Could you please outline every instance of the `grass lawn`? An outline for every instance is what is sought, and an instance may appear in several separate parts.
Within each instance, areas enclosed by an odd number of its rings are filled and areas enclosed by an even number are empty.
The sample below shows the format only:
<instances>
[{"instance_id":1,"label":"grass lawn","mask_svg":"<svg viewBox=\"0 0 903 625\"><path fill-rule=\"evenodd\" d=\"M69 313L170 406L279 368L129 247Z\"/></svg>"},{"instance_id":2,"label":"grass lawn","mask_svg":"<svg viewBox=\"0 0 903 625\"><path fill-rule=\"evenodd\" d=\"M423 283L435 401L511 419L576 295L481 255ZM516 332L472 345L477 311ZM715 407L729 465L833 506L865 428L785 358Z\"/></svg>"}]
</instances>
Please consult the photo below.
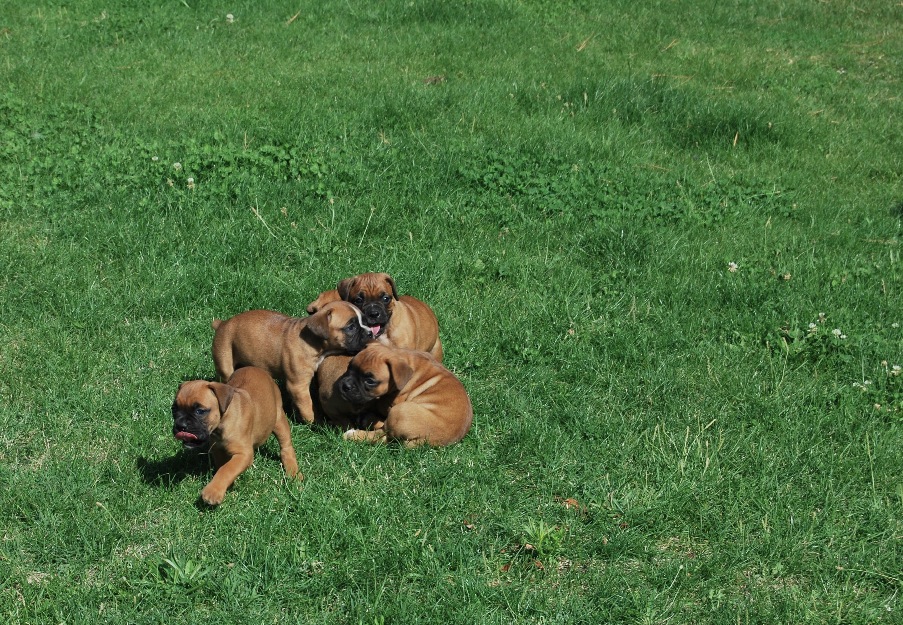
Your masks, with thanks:
<instances>
[{"instance_id":1,"label":"grass lawn","mask_svg":"<svg viewBox=\"0 0 903 625\"><path fill-rule=\"evenodd\" d=\"M896 1L647 2L506 0L341 2L0 1L0 621L12 623L608 623L903 623L903 35L903 7ZM303 482L285 481L273 438L215 510L197 503L211 472L206 455L183 451L171 432L170 406L180 381L213 377L210 320L261 307L301 316L307 303L340 279L366 271L388 271L402 291L426 301L438 314L446 364L466 385L474 405L474 426L463 442L445 449L410 449L349 443L337 432L292 422Z\"/></svg>"}]
</instances>

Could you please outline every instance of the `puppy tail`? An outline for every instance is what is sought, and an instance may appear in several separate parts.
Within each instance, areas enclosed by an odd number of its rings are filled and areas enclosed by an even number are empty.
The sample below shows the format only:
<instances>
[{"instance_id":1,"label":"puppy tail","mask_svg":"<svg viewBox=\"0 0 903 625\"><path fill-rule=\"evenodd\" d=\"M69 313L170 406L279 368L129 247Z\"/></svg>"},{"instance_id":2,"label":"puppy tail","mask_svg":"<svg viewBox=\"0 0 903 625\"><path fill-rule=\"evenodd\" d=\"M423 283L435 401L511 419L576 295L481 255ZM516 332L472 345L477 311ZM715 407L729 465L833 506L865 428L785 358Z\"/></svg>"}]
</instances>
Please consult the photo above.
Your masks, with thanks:
<instances>
[{"instance_id":1,"label":"puppy tail","mask_svg":"<svg viewBox=\"0 0 903 625\"><path fill-rule=\"evenodd\" d=\"M211 324L213 330L217 330L222 323L222 321L218 319L214 318Z\"/></svg>"}]
</instances>

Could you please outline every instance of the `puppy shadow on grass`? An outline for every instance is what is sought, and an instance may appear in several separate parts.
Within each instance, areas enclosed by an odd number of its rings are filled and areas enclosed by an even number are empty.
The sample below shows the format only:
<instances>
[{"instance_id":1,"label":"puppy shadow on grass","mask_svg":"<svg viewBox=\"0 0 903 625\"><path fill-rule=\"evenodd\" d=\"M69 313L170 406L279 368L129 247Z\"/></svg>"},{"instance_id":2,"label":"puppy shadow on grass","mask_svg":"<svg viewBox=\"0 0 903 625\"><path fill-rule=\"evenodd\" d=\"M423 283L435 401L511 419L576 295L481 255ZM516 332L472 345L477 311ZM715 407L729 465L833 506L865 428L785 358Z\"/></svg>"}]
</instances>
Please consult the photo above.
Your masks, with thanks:
<instances>
[{"instance_id":1,"label":"puppy shadow on grass","mask_svg":"<svg viewBox=\"0 0 903 625\"><path fill-rule=\"evenodd\" d=\"M157 460L141 457L137 458L136 465L143 481L148 484L168 488L173 487L188 477L199 477L211 474L213 470L212 464L207 453L199 450L191 450L182 448L172 457Z\"/></svg>"},{"instance_id":2,"label":"puppy shadow on grass","mask_svg":"<svg viewBox=\"0 0 903 625\"><path fill-rule=\"evenodd\" d=\"M186 478L197 477L201 478L204 483L214 475L216 471L208 455L205 450L189 449L180 449L176 454L168 458L153 460L143 457L137 458L136 464L144 483L166 489L171 489ZM280 463L281 459L278 452L265 445L256 450L256 455L266 462ZM218 506L207 505L199 493L193 505L201 511L217 510Z\"/></svg>"}]
</instances>

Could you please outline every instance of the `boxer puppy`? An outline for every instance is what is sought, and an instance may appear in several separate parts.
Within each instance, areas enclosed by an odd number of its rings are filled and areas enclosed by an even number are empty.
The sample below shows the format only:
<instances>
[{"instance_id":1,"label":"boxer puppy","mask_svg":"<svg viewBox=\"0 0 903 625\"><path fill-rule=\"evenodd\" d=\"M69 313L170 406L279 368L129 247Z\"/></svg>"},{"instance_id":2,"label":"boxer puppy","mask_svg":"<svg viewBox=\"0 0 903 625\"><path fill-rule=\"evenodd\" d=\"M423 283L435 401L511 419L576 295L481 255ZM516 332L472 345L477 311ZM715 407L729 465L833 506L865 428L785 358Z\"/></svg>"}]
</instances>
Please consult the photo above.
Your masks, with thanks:
<instances>
[{"instance_id":1,"label":"boxer puppy","mask_svg":"<svg viewBox=\"0 0 903 625\"><path fill-rule=\"evenodd\" d=\"M352 357L347 355L332 355L323 359L316 372L315 376L318 404L325 421L332 425L345 429L358 426L358 415L367 409L364 405L356 406L346 401L341 395L338 385L338 381L346 372Z\"/></svg>"},{"instance_id":2,"label":"boxer puppy","mask_svg":"<svg viewBox=\"0 0 903 625\"><path fill-rule=\"evenodd\" d=\"M310 385L319 362L329 354L358 353L372 337L369 329L362 323L360 310L345 301L337 301L322 307L317 313L305 318L289 317L273 311L253 310L239 314L225 321L215 319L212 323L215 333L212 346L214 364L220 380L226 380L238 366L254 366L262 368L275 378L284 380L286 388L304 421L309 424L315 419L310 393Z\"/></svg>"},{"instance_id":3,"label":"boxer puppy","mask_svg":"<svg viewBox=\"0 0 903 625\"><path fill-rule=\"evenodd\" d=\"M369 428L378 420L383 420L378 415L378 400L357 405L348 402L341 394L338 383L342 376L346 373L352 357L347 355L332 355L323 359L316 372L315 383L318 412L326 423L345 430L352 428Z\"/></svg>"},{"instance_id":4,"label":"boxer puppy","mask_svg":"<svg viewBox=\"0 0 903 625\"><path fill-rule=\"evenodd\" d=\"M373 342L351 360L347 372L338 382L340 393L350 404L361 405L378 399L387 402L378 410L385 419L371 430L351 429L344 434L345 439L378 442L395 439L409 448L424 444L435 446L449 445L462 439L470 428L473 415L471 402L463 385L452 373L427 353L389 347Z\"/></svg>"},{"instance_id":5,"label":"boxer puppy","mask_svg":"<svg viewBox=\"0 0 903 625\"><path fill-rule=\"evenodd\" d=\"M427 351L441 362L443 354L439 333L438 319L426 303L408 295L398 296L394 280L387 273L366 273L339 281L336 290L322 292L307 308L308 313L314 313L330 302L342 300L352 303L361 310L364 323L369 327L374 337L391 346L407 349Z\"/></svg>"},{"instance_id":6,"label":"boxer puppy","mask_svg":"<svg viewBox=\"0 0 903 625\"><path fill-rule=\"evenodd\" d=\"M290 426L284 411L279 389L267 372L255 367L245 367L235 371L226 384L201 380L188 381L180 385L172 407L174 437L189 448L208 445L216 470L214 477L201 492L202 501L214 507L222 502L226 491L243 471L251 466L256 448L265 443L273 433L279 441L281 459L286 475L291 478L298 476L298 466L290 435Z\"/></svg>"}]
</instances>

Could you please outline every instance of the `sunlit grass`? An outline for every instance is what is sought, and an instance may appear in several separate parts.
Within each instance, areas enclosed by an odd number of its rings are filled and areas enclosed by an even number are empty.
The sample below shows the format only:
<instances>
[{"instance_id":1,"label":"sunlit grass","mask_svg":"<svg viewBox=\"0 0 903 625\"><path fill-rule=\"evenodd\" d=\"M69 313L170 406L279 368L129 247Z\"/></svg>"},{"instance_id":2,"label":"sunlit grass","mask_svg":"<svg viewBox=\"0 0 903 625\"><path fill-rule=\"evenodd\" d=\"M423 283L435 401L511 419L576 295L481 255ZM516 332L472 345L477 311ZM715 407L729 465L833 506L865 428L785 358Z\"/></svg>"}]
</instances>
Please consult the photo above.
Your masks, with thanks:
<instances>
[{"instance_id":1,"label":"sunlit grass","mask_svg":"<svg viewBox=\"0 0 903 625\"><path fill-rule=\"evenodd\" d=\"M349 623L674 622L894 622L899 615L903 396L899 58L900 11L893 7L794 2L749 5L502 2L435 3L395 1L369 5L168 2L149 7L4 3L0 22L0 465L0 612L9 622L300 622ZM459 445L436 451L352 445L334 432L292 424L303 483L285 482L272 440L215 511L196 504L211 471L206 456L185 453L171 436L169 408L179 381L212 376L210 320L258 307L299 315L318 292L361 271L385 271L438 312L447 365L461 378L474 400L475 427Z\"/></svg>"}]
</instances>

